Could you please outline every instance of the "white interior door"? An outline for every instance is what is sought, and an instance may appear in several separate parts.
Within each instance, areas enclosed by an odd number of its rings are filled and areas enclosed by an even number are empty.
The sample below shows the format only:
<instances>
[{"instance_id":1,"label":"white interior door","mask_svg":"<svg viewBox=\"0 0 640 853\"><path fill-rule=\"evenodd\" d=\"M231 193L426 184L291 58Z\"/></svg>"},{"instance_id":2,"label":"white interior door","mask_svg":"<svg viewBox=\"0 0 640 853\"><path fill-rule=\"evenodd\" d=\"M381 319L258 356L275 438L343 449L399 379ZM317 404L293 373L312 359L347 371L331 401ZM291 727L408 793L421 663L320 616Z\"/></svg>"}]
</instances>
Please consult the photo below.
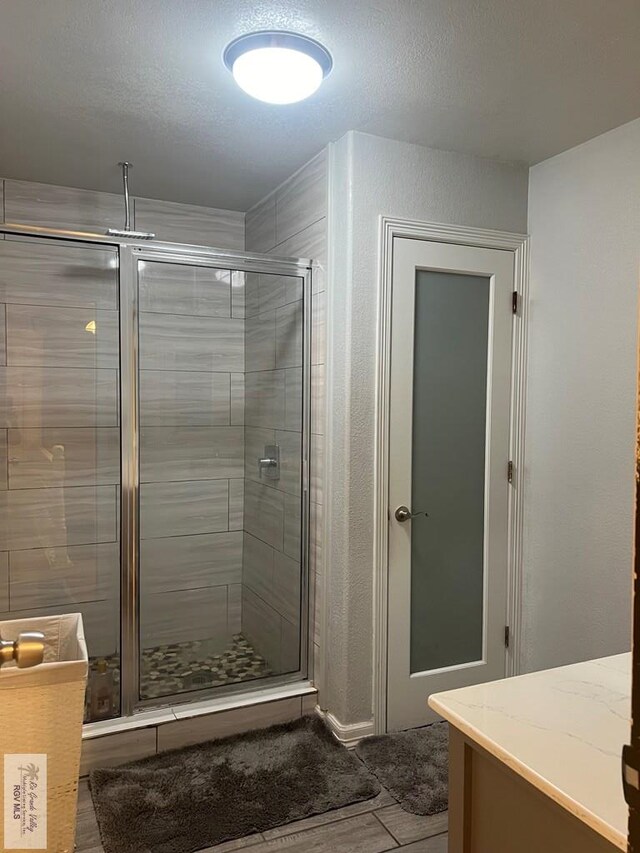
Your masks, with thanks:
<instances>
[{"instance_id":1,"label":"white interior door","mask_svg":"<svg viewBox=\"0 0 640 853\"><path fill-rule=\"evenodd\" d=\"M508 251L401 238L395 238L393 253L389 469L389 544L387 726L390 731L423 725L437 718L426 706L429 694L504 677L508 550L508 479L514 273L514 254Z\"/></svg>"}]
</instances>

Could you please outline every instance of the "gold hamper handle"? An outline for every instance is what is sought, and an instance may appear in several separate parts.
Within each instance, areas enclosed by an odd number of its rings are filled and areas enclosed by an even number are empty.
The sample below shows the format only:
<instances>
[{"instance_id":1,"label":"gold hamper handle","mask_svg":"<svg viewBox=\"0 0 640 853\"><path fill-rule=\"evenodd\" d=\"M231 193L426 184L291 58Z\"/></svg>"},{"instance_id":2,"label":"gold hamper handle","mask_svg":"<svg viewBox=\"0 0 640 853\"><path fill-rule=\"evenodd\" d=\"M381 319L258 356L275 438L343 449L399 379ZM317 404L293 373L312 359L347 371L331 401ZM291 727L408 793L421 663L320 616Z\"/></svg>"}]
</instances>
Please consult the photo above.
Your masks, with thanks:
<instances>
[{"instance_id":1,"label":"gold hamper handle","mask_svg":"<svg viewBox=\"0 0 640 853\"><path fill-rule=\"evenodd\" d=\"M37 631L28 631L20 633L16 641L3 640L0 636L0 666L15 660L18 668L27 668L42 664L44 656L44 634Z\"/></svg>"}]
</instances>

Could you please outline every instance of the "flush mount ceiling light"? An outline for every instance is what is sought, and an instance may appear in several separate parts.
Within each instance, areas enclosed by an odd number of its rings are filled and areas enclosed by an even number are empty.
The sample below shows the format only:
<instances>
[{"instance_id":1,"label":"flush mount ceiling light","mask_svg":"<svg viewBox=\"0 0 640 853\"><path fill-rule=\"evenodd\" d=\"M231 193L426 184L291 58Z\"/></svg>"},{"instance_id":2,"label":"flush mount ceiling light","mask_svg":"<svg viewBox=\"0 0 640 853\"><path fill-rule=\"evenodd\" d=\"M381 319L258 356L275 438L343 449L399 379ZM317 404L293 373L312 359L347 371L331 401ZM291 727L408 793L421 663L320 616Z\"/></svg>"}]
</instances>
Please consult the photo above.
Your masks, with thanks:
<instances>
[{"instance_id":1,"label":"flush mount ceiling light","mask_svg":"<svg viewBox=\"0 0 640 853\"><path fill-rule=\"evenodd\" d=\"M295 33L275 31L261 31L242 36L234 40L225 49L223 59L240 88L253 97L271 104L291 104L302 100L314 93L331 70L333 62L330 53L317 41Z\"/></svg>"}]
</instances>

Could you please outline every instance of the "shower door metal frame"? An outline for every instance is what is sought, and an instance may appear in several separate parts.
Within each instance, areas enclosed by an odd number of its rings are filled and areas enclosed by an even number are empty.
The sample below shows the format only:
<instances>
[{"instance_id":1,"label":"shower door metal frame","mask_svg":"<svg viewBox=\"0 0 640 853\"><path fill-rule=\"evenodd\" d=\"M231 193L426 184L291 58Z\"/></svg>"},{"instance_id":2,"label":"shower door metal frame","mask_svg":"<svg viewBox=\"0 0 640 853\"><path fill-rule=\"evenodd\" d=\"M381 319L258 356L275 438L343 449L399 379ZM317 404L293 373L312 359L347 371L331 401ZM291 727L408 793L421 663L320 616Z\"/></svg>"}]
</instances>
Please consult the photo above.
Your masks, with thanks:
<instances>
[{"instance_id":1,"label":"shower door metal frame","mask_svg":"<svg viewBox=\"0 0 640 853\"><path fill-rule=\"evenodd\" d=\"M153 240L147 243L103 234L7 223L0 225L0 234L17 235L54 240L93 243L117 247L119 251L120 379L121 482L121 572L120 717L134 717L137 712L225 696L242 695L293 684L311 678L313 664L312 645L309 641L309 523L311 367L312 291L312 272L316 262L308 259L278 257ZM140 430L139 407L138 283L137 279L138 263L144 260L198 265L244 273L260 273L297 277L303 280L302 448L301 455L301 567L300 668L294 672L242 682L225 687L215 687L167 695L157 699L141 700L139 688L140 660L140 614L139 545L140 515L139 440Z\"/></svg>"}]
</instances>

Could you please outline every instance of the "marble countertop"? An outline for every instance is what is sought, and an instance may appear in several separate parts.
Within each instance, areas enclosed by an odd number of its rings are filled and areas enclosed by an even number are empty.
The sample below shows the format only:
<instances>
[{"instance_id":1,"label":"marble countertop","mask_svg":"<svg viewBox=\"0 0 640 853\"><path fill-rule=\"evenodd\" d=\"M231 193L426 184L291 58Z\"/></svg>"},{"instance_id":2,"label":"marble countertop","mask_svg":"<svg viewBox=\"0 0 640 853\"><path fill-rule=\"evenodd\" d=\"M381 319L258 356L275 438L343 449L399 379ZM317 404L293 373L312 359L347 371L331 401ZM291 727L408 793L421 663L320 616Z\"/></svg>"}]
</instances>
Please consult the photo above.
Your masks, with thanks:
<instances>
[{"instance_id":1,"label":"marble countertop","mask_svg":"<svg viewBox=\"0 0 640 853\"><path fill-rule=\"evenodd\" d=\"M628 653L432 695L428 705L458 729L517 773L622 850L627 850L627 807L623 796L621 780L621 749L630 737L631 654Z\"/></svg>"}]
</instances>

